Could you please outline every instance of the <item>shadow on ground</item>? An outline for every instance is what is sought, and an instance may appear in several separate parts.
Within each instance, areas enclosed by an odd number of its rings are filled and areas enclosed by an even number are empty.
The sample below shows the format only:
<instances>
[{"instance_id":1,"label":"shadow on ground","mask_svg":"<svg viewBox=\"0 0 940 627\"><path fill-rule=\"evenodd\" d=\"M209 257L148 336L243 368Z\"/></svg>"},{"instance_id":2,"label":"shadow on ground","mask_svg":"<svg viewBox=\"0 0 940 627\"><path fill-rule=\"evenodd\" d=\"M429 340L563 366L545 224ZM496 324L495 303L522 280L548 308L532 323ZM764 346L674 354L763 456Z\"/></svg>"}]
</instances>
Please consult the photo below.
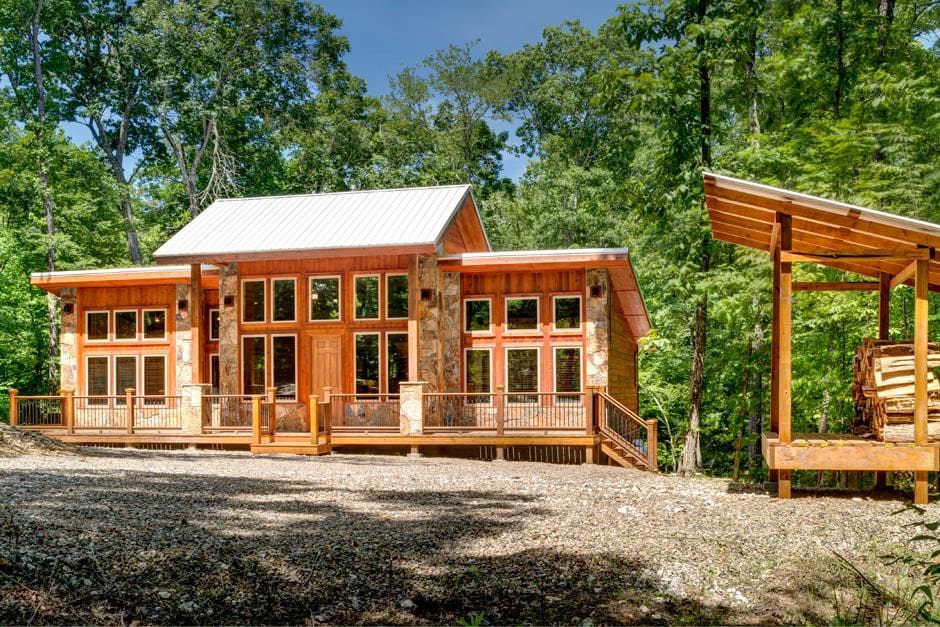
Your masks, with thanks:
<instances>
[{"instance_id":1,"label":"shadow on ground","mask_svg":"<svg viewBox=\"0 0 940 627\"><path fill-rule=\"evenodd\" d=\"M0 602L0 623L294 623L451 623L481 614L486 623L572 623L590 618L594 623L678 622L723 623L735 620L729 609L663 596L654 567L619 555L587 555L499 545L499 534L514 525L548 515L537 497L494 491L355 490L334 488L320 481L151 472L146 469L146 456L139 471L89 469L65 473L46 470L10 470L0 484ZM491 550L475 552L466 547L470 541L492 540ZM396 464L382 459L392 473Z\"/></svg>"}]
</instances>

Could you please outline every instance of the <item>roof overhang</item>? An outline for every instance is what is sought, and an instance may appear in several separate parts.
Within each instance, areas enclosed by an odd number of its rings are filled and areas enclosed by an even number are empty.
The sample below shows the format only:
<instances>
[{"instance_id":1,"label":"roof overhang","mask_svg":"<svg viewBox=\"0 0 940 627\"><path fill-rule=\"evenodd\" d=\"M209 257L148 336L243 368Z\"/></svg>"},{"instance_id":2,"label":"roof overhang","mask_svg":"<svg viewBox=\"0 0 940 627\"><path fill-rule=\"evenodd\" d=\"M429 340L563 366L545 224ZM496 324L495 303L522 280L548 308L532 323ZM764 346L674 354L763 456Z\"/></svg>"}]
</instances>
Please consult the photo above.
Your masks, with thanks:
<instances>
[{"instance_id":1,"label":"roof overhang","mask_svg":"<svg viewBox=\"0 0 940 627\"><path fill-rule=\"evenodd\" d=\"M563 270L595 268L607 268L611 279L611 288L634 336L638 338L646 336L652 325L626 248L604 248L600 249L574 249L468 253L444 256L438 259L442 271L474 273Z\"/></svg>"},{"instance_id":2,"label":"roof overhang","mask_svg":"<svg viewBox=\"0 0 940 627\"><path fill-rule=\"evenodd\" d=\"M940 225L726 176L703 172L704 190L713 236L717 239L769 253L775 224L781 215L790 216L792 228L792 247L794 252L807 253L815 263L879 279L884 274L901 279L901 283L912 284L912 279L905 279L915 256L925 254L929 257L929 281L931 290L940 292L940 263L934 257L934 249L940 248Z\"/></svg>"},{"instance_id":3,"label":"roof overhang","mask_svg":"<svg viewBox=\"0 0 940 627\"><path fill-rule=\"evenodd\" d=\"M133 287L155 285L169 285L189 282L191 278L191 265L179 265L175 266L142 267L44 272L31 273L30 284L58 296L62 288L95 287ZM202 265L201 270L204 287L215 288L218 284L218 270L212 266Z\"/></svg>"}]
</instances>

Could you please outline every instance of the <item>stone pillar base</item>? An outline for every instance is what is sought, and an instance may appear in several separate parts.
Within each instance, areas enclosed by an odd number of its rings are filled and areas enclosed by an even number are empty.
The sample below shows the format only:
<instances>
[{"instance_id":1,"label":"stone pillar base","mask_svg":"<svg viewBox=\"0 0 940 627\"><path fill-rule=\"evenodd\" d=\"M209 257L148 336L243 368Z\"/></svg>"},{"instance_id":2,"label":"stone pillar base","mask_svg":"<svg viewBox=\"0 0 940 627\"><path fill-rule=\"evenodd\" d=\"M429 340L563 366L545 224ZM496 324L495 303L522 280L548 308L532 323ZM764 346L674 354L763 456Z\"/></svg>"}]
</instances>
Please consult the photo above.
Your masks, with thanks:
<instances>
[{"instance_id":1,"label":"stone pillar base","mask_svg":"<svg viewBox=\"0 0 940 627\"><path fill-rule=\"evenodd\" d=\"M188 435L200 435L202 432L202 426L203 396L209 393L211 388L210 384L190 383L180 385L181 403L181 428L183 434Z\"/></svg>"}]
</instances>

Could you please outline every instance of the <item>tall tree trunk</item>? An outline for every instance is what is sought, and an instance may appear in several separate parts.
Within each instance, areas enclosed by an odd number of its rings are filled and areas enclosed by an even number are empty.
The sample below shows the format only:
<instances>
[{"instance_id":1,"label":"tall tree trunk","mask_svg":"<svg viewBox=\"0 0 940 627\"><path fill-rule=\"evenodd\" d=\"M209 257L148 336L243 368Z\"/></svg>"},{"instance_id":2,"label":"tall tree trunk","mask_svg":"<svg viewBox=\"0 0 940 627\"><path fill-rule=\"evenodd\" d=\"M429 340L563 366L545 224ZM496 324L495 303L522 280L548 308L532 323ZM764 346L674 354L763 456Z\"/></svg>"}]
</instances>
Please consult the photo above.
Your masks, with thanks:
<instances>
[{"instance_id":1,"label":"tall tree trunk","mask_svg":"<svg viewBox=\"0 0 940 627\"><path fill-rule=\"evenodd\" d=\"M744 433L746 420L749 414L749 409L751 404L750 391L750 380L751 362L753 351L753 338L748 339L745 361L745 365L742 386L742 399L741 410L739 416L736 442L735 447L732 479L737 483L739 476L742 444Z\"/></svg>"},{"instance_id":2,"label":"tall tree trunk","mask_svg":"<svg viewBox=\"0 0 940 627\"><path fill-rule=\"evenodd\" d=\"M55 225L53 200L51 195L48 171L46 101L41 51L40 47L42 0L36 0L29 33L32 56L36 99L36 123L34 129L37 147L37 171L47 239L46 248L46 271L54 271L56 266ZM58 312L58 303L55 296L47 294L48 327L47 360L47 383L50 391L58 390L58 343L59 335Z\"/></svg>"},{"instance_id":3,"label":"tall tree trunk","mask_svg":"<svg viewBox=\"0 0 940 627\"><path fill-rule=\"evenodd\" d=\"M758 16L754 15L748 35L748 58L745 69L746 87L749 104L748 116L749 122L749 132L752 137L758 135L761 131L759 114L757 68L758 24Z\"/></svg>"},{"instance_id":4,"label":"tall tree trunk","mask_svg":"<svg viewBox=\"0 0 940 627\"><path fill-rule=\"evenodd\" d=\"M834 114L837 119L841 116L841 109L846 77L845 56L845 40L844 17L843 0L836 0L836 14L835 18L836 38L836 82L833 97L833 102Z\"/></svg>"},{"instance_id":5,"label":"tall tree trunk","mask_svg":"<svg viewBox=\"0 0 940 627\"><path fill-rule=\"evenodd\" d=\"M758 371L755 384L754 398L758 399L757 402L752 402L750 407L749 416L749 437L748 462L749 474L753 472L758 463L758 457L760 449L760 439L762 434L763 418L761 409L762 405L763 375Z\"/></svg>"},{"instance_id":6,"label":"tall tree trunk","mask_svg":"<svg viewBox=\"0 0 940 627\"><path fill-rule=\"evenodd\" d=\"M879 5L878 49L878 62L883 63L887 56L887 50L889 42L891 28L893 23L895 6L895 0L880 0Z\"/></svg>"}]
</instances>

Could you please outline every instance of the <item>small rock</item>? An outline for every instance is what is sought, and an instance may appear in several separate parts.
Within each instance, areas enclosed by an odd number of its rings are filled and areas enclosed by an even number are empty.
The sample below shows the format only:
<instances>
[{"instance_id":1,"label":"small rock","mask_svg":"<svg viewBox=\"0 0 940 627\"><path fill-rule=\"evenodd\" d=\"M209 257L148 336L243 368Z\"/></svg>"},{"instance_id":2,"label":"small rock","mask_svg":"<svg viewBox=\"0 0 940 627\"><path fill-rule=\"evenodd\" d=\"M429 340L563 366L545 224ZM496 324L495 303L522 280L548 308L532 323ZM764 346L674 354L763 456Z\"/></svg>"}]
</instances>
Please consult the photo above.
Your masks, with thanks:
<instances>
[{"instance_id":1,"label":"small rock","mask_svg":"<svg viewBox=\"0 0 940 627\"><path fill-rule=\"evenodd\" d=\"M411 611L417 608L416 604L410 599L405 599L400 602L400 607L404 610Z\"/></svg>"}]
</instances>

